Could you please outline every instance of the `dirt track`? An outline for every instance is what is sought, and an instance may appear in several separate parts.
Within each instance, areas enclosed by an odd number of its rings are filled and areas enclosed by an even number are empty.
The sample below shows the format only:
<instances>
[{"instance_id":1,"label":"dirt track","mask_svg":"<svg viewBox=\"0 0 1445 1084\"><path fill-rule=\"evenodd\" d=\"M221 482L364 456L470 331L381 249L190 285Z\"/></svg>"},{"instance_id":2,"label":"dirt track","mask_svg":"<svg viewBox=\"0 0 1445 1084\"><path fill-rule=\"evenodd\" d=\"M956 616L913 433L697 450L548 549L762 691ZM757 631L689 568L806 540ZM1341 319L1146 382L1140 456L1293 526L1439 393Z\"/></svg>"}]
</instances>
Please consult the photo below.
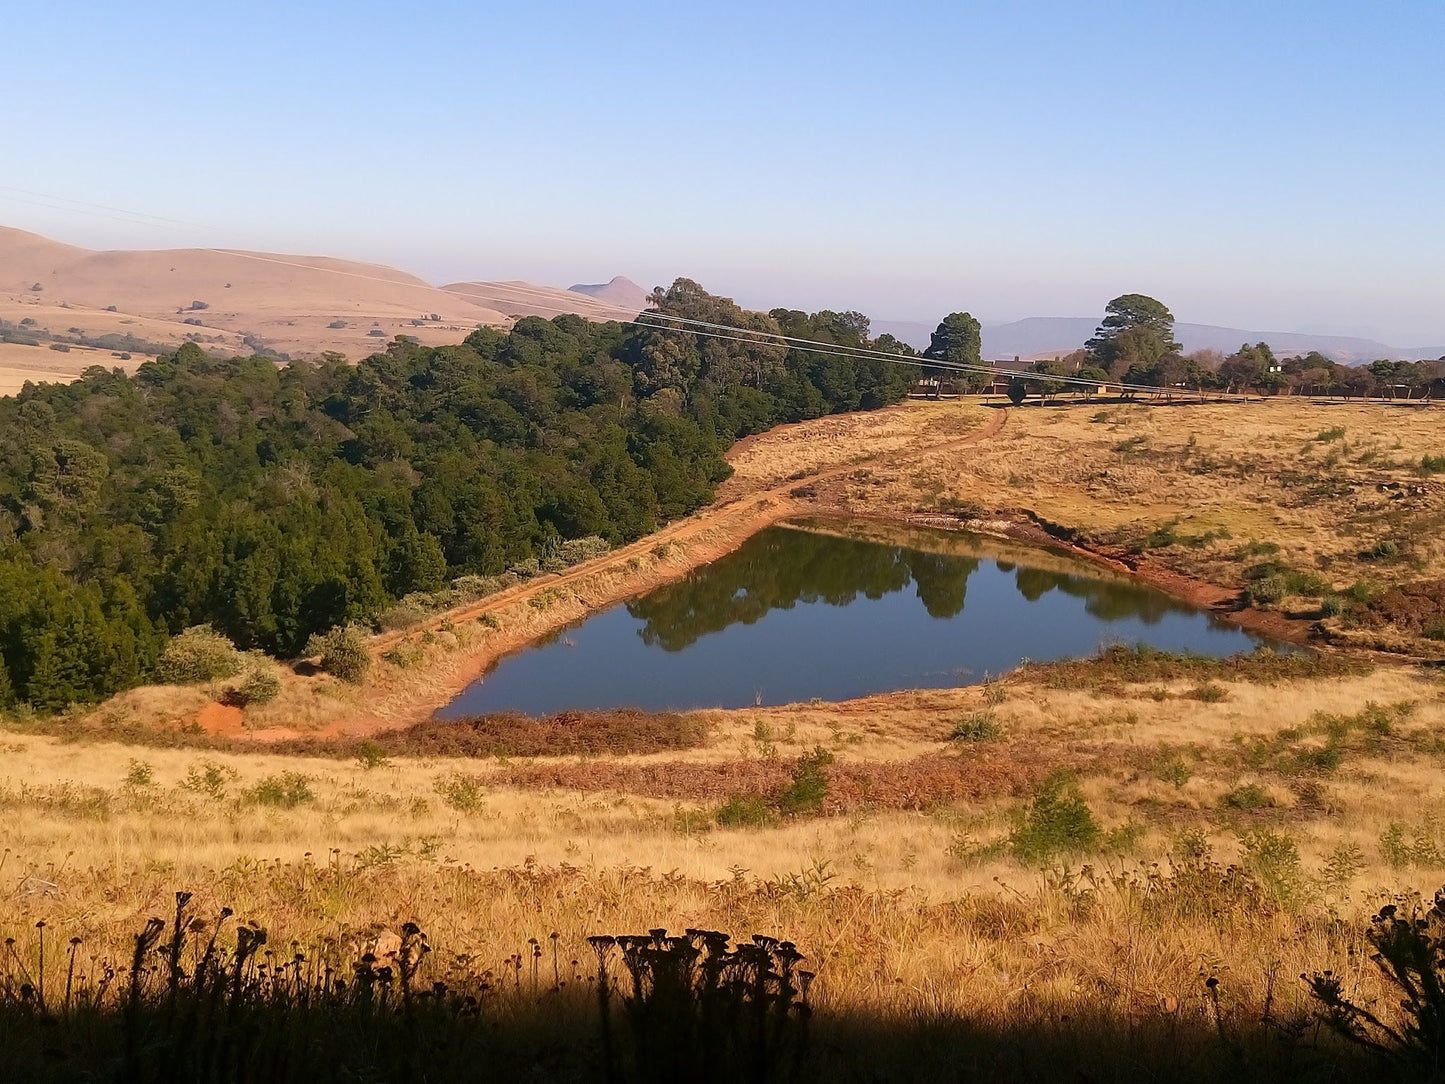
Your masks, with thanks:
<instances>
[{"instance_id":1,"label":"dirt track","mask_svg":"<svg viewBox=\"0 0 1445 1084\"><path fill-rule=\"evenodd\" d=\"M826 482L885 459L894 467L920 456L941 453L997 436L1007 422L1008 411L1000 408L986 425L965 436L919 447L899 457L884 453L792 478L783 484L739 493L727 492L714 504L624 547L560 573L537 578L492 595L473 604L442 613L415 627L375 636L372 647L379 651L426 631L479 618L485 614L506 608L544 592L578 583L663 546L688 544L701 536L721 532L734 541L722 549L712 546L696 552L692 567L717 559L763 527L807 508L807 501L794 495L800 489ZM620 599L682 574L673 570L675 574L640 577L616 596ZM733 451L737 452L748 445L743 441Z\"/></svg>"},{"instance_id":2,"label":"dirt track","mask_svg":"<svg viewBox=\"0 0 1445 1084\"><path fill-rule=\"evenodd\" d=\"M789 516L819 509L808 490L883 461L893 467L989 439L1004 430L1009 412L1000 408L981 426L963 434L861 457L768 484L751 484L737 477L729 480L715 504L628 545L557 574L539 577L471 604L435 615L421 624L372 638L374 655L403 643L421 641L426 635L468 625L489 614L509 613L502 630L485 635L483 642L435 657L405 676L389 675L390 685L366 686L359 701L308 734L325 737L364 734L421 721L486 671L499 658L597 610L684 576L688 571L730 553L758 531ZM285 740L301 735L293 726L264 726L244 732L259 741ZM555 601L535 611L524 604L543 596ZM742 441L730 453L730 459L750 446ZM775 438L795 426L769 432Z\"/></svg>"},{"instance_id":3,"label":"dirt track","mask_svg":"<svg viewBox=\"0 0 1445 1084\"><path fill-rule=\"evenodd\" d=\"M622 548L557 574L542 576L469 605L439 614L416 626L372 638L374 654L406 643L416 644L425 660L403 671L395 666L375 667L371 681L346 702L333 701L299 731L278 714L251 721L250 738L263 741L306 735L332 737L371 733L423 721L503 657L597 611L682 576L730 552L764 527L793 516L827 511L958 529L964 527L1035 544L1048 544L1138 578L1260 634L1282 640L1304 640L1309 625L1279 613L1239 609L1238 592L1183 575L1147 558L1072 545L1051 536L1023 510L984 522L918 513L915 507L894 502L871 507L847 496L854 475L883 467L892 474L1000 435L1010 421L1009 409L990 409L986 422L960 434L961 418L915 426L899 444L899 413L920 408L907 404L863 416L872 429L858 433L859 415L782 427L735 445L728 458L740 467L712 505ZM499 619L484 630L476 622L490 614ZM881 450L857 456L860 441ZM856 455L844 462L837 461L851 446ZM816 463L815 469L795 469L799 464Z\"/></svg>"}]
</instances>

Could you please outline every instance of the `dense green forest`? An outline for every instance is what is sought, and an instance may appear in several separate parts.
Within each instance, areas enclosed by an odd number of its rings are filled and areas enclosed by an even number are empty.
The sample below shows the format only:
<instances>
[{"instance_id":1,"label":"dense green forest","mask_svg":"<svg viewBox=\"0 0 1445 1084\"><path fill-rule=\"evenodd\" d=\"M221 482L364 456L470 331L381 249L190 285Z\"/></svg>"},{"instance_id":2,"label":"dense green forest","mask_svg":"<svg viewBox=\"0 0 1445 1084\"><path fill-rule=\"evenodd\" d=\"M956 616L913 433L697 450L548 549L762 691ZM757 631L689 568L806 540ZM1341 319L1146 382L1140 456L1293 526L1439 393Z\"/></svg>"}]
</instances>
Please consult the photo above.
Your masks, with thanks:
<instances>
[{"instance_id":1,"label":"dense green forest","mask_svg":"<svg viewBox=\"0 0 1445 1084\"><path fill-rule=\"evenodd\" d=\"M214 358L191 343L141 366L133 376L96 367L72 385L34 385L0 403L0 708L25 705L45 712L92 701L150 678L169 635L208 622L243 647L294 657L314 633L351 622L368 622L407 593L433 590L462 574L491 574L552 551L562 540L594 535L619 544L706 503L729 470L721 457L733 440L782 422L885 405L904 397L911 373L889 363L563 316L521 319L509 332L481 328L456 347L425 348L403 339L354 366L337 356L279 366L262 357ZM908 351L888 338L870 340L868 319L857 313L747 312L682 278L653 298L664 313L794 335L827 343Z\"/></svg>"}]
</instances>

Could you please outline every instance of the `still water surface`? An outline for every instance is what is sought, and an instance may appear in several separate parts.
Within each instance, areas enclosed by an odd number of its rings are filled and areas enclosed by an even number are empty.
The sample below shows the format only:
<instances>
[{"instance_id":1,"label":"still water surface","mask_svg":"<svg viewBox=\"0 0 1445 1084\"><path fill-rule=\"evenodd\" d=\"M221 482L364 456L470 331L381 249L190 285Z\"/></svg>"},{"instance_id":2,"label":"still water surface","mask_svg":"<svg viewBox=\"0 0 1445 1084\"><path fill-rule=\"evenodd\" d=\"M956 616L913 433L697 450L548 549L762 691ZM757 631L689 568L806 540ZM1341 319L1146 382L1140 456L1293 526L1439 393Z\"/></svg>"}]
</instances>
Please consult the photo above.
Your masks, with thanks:
<instances>
[{"instance_id":1,"label":"still water surface","mask_svg":"<svg viewBox=\"0 0 1445 1084\"><path fill-rule=\"evenodd\" d=\"M1052 551L1000 543L980 536L835 521L771 527L754 536L734 553L625 603L613 606L503 660L438 713L441 718L506 711L546 714L564 710L633 706L651 710L781 704L812 699L839 700L895 689L956 686L1001 673L1023 662L1090 655L1108 643L1122 642L1222 656L1252 649L1258 639L1158 591Z\"/></svg>"}]
</instances>

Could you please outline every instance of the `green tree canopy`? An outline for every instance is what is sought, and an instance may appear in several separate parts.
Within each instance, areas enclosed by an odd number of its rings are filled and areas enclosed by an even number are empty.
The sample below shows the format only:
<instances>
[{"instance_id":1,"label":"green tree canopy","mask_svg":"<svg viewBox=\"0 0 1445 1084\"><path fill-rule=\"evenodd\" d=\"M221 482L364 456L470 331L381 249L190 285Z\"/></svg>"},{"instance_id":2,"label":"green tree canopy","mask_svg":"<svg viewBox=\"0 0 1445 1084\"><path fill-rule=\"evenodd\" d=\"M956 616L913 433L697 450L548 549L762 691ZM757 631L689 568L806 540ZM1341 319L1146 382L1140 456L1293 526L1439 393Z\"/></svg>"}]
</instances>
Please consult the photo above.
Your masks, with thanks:
<instances>
[{"instance_id":1,"label":"green tree canopy","mask_svg":"<svg viewBox=\"0 0 1445 1084\"><path fill-rule=\"evenodd\" d=\"M1131 368L1151 369L1167 354L1179 352L1180 346L1173 338L1174 316L1162 302L1143 294L1126 294L1111 300L1106 307L1106 315L1093 336L1086 344L1097 365L1116 378Z\"/></svg>"},{"instance_id":2,"label":"green tree canopy","mask_svg":"<svg viewBox=\"0 0 1445 1084\"><path fill-rule=\"evenodd\" d=\"M207 623L241 646L294 657L317 632L370 623L407 593L434 590L462 574L490 575L553 551L561 540L597 535L614 544L634 539L706 502L730 470L721 455L735 439L780 423L896 402L907 392L908 371L882 358L849 358L780 343L712 338L676 328L641 328L564 316L520 319L508 332L480 328L462 344L431 348L401 338L353 367L336 355L278 366L266 357L213 358L192 342L142 365L133 376L95 366L70 385L38 384L0 402L0 708L22 703L46 710L94 700L151 677L167 635ZM691 318L849 347L872 347L868 319L859 313L749 312L683 278L655 297L661 310Z\"/></svg>"},{"instance_id":3,"label":"green tree canopy","mask_svg":"<svg viewBox=\"0 0 1445 1084\"><path fill-rule=\"evenodd\" d=\"M981 343L981 324L968 312L954 312L945 317L932 334L930 344L923 355L926 359L942 361L954 365L982 366ZM973 391L987 386L991 377L986 373L977 371L969 372L940 367L931 373L958 383L966 390Z\"/></svg>"}]
</instances>

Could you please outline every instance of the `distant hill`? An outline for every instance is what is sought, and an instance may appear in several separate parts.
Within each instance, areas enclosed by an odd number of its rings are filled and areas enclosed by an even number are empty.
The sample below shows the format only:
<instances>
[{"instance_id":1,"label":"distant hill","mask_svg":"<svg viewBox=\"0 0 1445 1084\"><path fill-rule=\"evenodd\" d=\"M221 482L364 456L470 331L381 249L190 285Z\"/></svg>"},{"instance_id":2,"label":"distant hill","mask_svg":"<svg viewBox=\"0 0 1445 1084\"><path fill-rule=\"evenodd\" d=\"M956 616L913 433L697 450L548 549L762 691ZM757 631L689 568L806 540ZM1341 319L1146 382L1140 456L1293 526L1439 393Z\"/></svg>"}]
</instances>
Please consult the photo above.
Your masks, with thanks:
<instances>
[{"instance_id":1,"label":"distant hill","mask_svg":"<svg viewBox=\"0 0 1445 1084\"><path fill-rule=\"evenodd\" d=\"M410 334L427 343L453 343L481 324L507 324L507 316L494 306L443 291L406 272L385 266L323 257L217 249L132 250L97 251L55 242L28 232L0 227L0 318L57 334L130 335L149 342L173 346L189 337L214 350L242 353L253 343L289 355L314 356L328 349L343 352L354 360L376 351L396 334Z\"/></svg>"},{"instance_id":2,"label":"distant hill","mask_svg":"<svg viewBox=\"0 0 1445 1084\"><path fill-rule=\"evenodd\" d=\"M1386 357L1412 361L1441 356L1445 348L1401 348L1362 338L1291 332L1250 330L1180 322L1176 326L1176 336L1186 353L1207 348L1229 354L1245 342L1268 342L1278 355L1305 354L1313 349L1343 364L1359 364ZM982 348L985 359L1033 358L1065 354L1082 346L1093 334L1100 320L1095 317L1035 317L982 327ZM888 333L920 349L928 346L934 325L919 322L876 320L872 325L874 334Z\"/></svg>"},{"instance_id":3,"label":"distant hill","mask_svg":"<svg viewBox=\"0 0 1445 1084\"><path fill-rule=\"evenodd\" d=\"M646 308L648 304L649 293L630 279L619 275L604 284L576 284L570 287L570 291L586 295L615 306L639 312Z\"/></svg>"},{"instance_id":4,"label":"distant hill","mask_svg":"<svg viewBox=\"0 0 1445 1084\"><path fill-rule=\"evenodd\" d=\"M22 230L0 227L0 319L17 326L10 342L0 342L0 395L12 392L28 379L71 379L92 364L138 366L146 357L191 339L212 352L242 354L262 350L304 358L335 350L355 361L375 352L400 333L430 345L454 344L479 325L507 326L517 317L574 313L595 321L631 318L646 307L647 291L621 275L602 285L579 285L567 290L519 281L471 281L438 287L394 267L324 257L219 249L128 250L98 251L59 242ZM47 343L64 338L69 349L46 350Z\"/></svg>"}]
</instances>

